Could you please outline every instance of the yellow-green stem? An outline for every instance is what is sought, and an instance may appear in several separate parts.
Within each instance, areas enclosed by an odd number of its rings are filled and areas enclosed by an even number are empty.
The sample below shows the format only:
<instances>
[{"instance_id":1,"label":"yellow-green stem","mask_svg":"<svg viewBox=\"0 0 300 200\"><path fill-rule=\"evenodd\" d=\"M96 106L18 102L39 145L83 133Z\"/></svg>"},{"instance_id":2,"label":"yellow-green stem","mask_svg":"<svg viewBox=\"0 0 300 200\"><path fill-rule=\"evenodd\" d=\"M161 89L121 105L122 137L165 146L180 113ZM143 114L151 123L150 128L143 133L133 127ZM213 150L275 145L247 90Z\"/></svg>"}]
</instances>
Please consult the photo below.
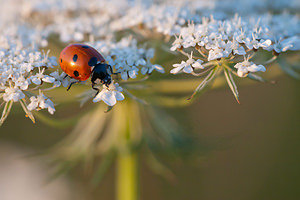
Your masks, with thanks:
<instances>
[{"instance_id":1,"label":"yellow-green stem","mask_svg":"<svg viewBox=\"0 0 300 200\"><path fill-rule=\"evenodd\" d=\"M137 154L132 152L128 153L121 153L118 155L117 162L117 191L117 195L116 193L117 200L137 200L138 198L138 171Z\"/></svg>"}]
</instances>

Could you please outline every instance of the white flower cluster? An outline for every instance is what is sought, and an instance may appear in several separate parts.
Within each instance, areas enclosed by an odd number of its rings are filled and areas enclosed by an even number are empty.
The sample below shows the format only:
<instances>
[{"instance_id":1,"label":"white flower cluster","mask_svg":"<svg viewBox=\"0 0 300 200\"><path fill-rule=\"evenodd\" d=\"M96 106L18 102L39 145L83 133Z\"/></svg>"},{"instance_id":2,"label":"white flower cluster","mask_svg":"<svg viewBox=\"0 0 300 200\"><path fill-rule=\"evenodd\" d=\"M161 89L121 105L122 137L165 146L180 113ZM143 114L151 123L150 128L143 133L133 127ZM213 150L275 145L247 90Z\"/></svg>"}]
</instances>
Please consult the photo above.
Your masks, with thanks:
<instances>
[{"instance_id":1,"label":"white flower cluster","mask_svg":"<svg viewBox=\"0 0 300 200\"><path fill-rule=\"evenodd\" d=\"M63 73L59 76L56 74L59 72L54 72L50 74L46 74L45 70L54 66L57 66L56 57L48 57L48 53L40 52L31 47L24 47L19 39L9 37L1 36L0 45L0 97L7 104L20 101L22 104L23 108L27 114L32 110L38 110L47 108L50 113L53 114L55 110L54 105L51 100L43 95L42 88L43 83L49 83L47 90L58 86L64 81L63 85L68 85L68 79L62 81ZM38 90L36 89L40 88L39 96L35 97L31 91ZM10 112L4 108L2 116L3 117L5 112ZM26 104L27 100L29 100L29 105Z\"/></svg>"},{"instance_id":2,"label":"white flower cluster","mask_svg":"<svg viewBox=\"0 0 300 200\"><path fill-rule=\"evenodd\" d=\"M248 55L253 53L259 49L270 51L274 50L278 53L289 50L300 50L300 37L294 34L299 34L300 20L297 18L286 23L285 24L285 32L282 32L282 28L277 23L274 23L276 20L270 20L268 15L258 20L250 19L246 21L242 20L240 16L236 15L234 18L226 20L216 20L213 18L203 18L202 23L199 24L189 23L187 27L183 27L173 43L171 49L173 51L178 50L184 53L184 49L193 48L202 56L202 60L198 60L198 62L220 60L223 58L228 58L228 61L233 61L236 57ZM238 75L241 77L245 77L250 72L265 71L264 66L260 65L259 67L252 63L251 65L243 63L237 63L234 67L238 69ZM174 64L175 69L172 70L171 73L179 73L182 68L184 73L192 73L193 69L198 68L193 66L187 70L182 66L189 66L183 60L181 64ZM278 40L275 39L279 37L283 37ZM261 23L267 21L270 23ZM298 25L298 29L294 28ZM288 26L290 29L286 30ZM193 62L194 64L194 60L189 60Z\"/></svg>"},{"instance_id":3,"label":"white flower cluster","mask_svg":"<svg viewBox=\"0 0 300 200\"><path fill-rule=\"evenodd\" d=\"M202 23L197 23L191 22L186 26L182 27L178 35L175 35L175 39L170 50L179 52L188 57L187 61L183 61L179 64L174 64L171 73L175 74L183 72L198 76L204 75L205 73L209 72L207 76L204 80L197 88L192 96L200 90L213 78L220 68L223 69L226 79L238 102L238 91L231 74L241 77L248 77L250 73L253 79L261 81L261 77L251 74L255 72L266 72L265 66L275 60L281 52L289 50L300 50L300 21L299 17L288 14L274 15L276 16L266 15L261 15L259 18L255 17L249 17L245 20L241 16L237 15L230 19L224 20L217 20L212 17L202 19ZM255 56L256 52L260 53L262 51L271 51L274 56L261 64L257 64L249 60ZM198 52L197 56L193 56L193 52ZM290 69L288 73L296 73Z\"/></svg>"},{"instance_id":4,"label":"white flower cluster","mask_svg":"<svg viewBox=\"0 0 300 200\"><path fill-rule=\"evenodd\" d=\"M192 73L194 69L204 69L204 67L202 65L203 61L199 59L196 60L196 62L193 58L193 52L191 52L191 54L188 59L187 61L183 61L179 64L174 64L173 66L175 67L171 71L172 74L176 74L180 72L191 73Z\"/></svg>"},{"instance_id":5,"label":"white flower cluster","mask_svg":"<svg viewBox=\"0 0 300 200\"><path fill-rule=\"evenodd\" d=\"M120 73L123 80L127 80L129 78L135 79L139 71L140 71L142 75L151 74L155 70L161 73L164 73L164 68L161 66L156 64L152 64L150 60L154 57L154 49L150 48L149 49L141 48L137 47L137 41L130 38L124 38L120 41L115 43L110 41L104 42L106 41L98 41L93 44L94 47L104 54L106 60L114 69L113 71L116 73Z\"/></svg>"}]
</instances>

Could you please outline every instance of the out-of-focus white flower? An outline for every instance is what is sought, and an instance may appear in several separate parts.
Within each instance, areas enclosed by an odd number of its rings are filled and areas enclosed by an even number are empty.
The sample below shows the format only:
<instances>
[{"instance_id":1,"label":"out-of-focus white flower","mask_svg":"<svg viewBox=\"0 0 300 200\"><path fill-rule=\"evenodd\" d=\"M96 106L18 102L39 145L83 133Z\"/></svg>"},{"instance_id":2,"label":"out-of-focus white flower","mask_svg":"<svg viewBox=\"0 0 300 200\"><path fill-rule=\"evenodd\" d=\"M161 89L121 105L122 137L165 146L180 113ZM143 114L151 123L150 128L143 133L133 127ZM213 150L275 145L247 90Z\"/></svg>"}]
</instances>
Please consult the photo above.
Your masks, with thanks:
<instances>
[{"instance_id":1,"label":"out-of-focus white flower","mask_svg":"<svg viewBox=\"0 0 300 200\"><path fill-rule=\"evenodd\" d=\"M247 76L249 72L259 72L257 71L265 72L266 70L264 66L262 65L257 65L252 62L249 62L247 58L245 58L245 60L243 62L237 63L234 67L239 70L237 72L238 76L242 77L246 77Z\"/></svg>"},{"instance_id":2,"label":"out-of-focus white flower","mask_svg":"<svg viewBox=\"0 0 300 200\"><path fill-rule=\"evenodd\" d=\"M40 91L39 90L39 95L30 97L30 103L27 107L29 111L36 110L44 109L48 109L48 111L50 114L54 114L55 110L53 102L48 98Z\"/></svg>"},{"instance_id":3,"label":"out-of-focus white flower","mask_svg":"<svg viewBox=\"0 0 300 200\"><path fill-rule=\"evenodd\" d=\"M108 87L104 85L103 84L103 89L97 95L93 100L93 102L98 102L102 100L105 103L109 106L113 106L118 102L116 101L120 101L124 100L125 97L124 96L121 92L123 91L122 87L120 87L118 83L116 83L112 82Z\"/></svg>"},{"instance_id":4,"label":"out-of-focus white flower","mask_svg":"<svg viewBox=\"0 0 300 200\"><path fill-rule=\"evenodd\" d=\"M193 52L191 52L191 54L188 59L187 61L183 61L179 64L173 64L173 68L174 67L170 72L170 73L175 74L180 73L178 72L192 73L195 68L204 69L204 67L202 65L203 61L199 59L195 61L193 58Z\"/></svg>"}]
</instances>

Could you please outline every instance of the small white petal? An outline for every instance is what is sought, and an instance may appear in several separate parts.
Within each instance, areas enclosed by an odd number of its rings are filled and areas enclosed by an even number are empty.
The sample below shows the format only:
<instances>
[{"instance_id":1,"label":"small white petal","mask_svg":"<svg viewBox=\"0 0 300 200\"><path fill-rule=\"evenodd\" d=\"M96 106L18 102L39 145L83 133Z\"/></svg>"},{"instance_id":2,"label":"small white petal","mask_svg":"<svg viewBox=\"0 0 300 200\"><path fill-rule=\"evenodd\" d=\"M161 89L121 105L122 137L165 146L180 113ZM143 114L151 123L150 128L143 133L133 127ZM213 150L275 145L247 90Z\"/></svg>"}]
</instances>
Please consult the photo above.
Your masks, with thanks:
<instances>
[{"instance_id":1,"label":"small white petal","mask_svg":"<svg viewBox=\"0 0 300 200\"><path fill-rule=\"evenodd\" d=\"M144 66L144 67L141 68L141 74L145 75L148 71L148 68Z\"/></svg>"},{"instance_id":2,"label":"small white petal","mask_svg":"<svg viewBox=\"0 0 300 200\"><path fill-rule=\"evenodd\" d=\"M33 83L37 85L41 85L41 80L38 78L34 77L34 79L33 77L31 81L33 82Z\"/></svg>"},{"instance_id":3,"label":"small white petal","mask_svg":"<svg viewBox=\"0 0 300 200\"><path fill-rule=\"evenodd\" d=\"M198 59L194 64L191 65L195 68L204 69L204 68L201 63L203 63L203 61Z\"/></svg>"},{"instance_id":4,"label":"small white petal","mask_svg":"<svg viewBox=\"0 0 300 200\"><path fill-rule=\"evenodd\" d=\"M189 65L185 67L184 67L183 71L186 73L192 73L193 71L192 67Z\"/></svg>"},{"instance_id":5,"label":"small white petal","mask_svg":"<svg viewBox=\"0 0 300 200\"><path fill-rule=\"evenodd\" d=\"M49 83L53 83L55 80L55 78L49 76L45 76L42 80L45 82Z\"/></svg>"},{"instance_id":6,"label":"small white petal","mask_svg":"<svg viewBox=\"0 0 300 200\"><path fill-rule=\"evenodd\" d=\"M121 101L125 99L124 95L120 92L119 91L115 91L115 94L116 100Z\"/></svg>"},{"instance_id":7,"label":"small white petal","mask_svg":"<svg viewBox=\"0 0 300 200\"><path fill-rule=\"evenodd\" d=\"M240 55L246 55L246 52L243 46L240 47L232 52L235 54Z\"/></svg>"},{"instance_id":8,"label":"small white petal","mask_svg":"<svg viewBox=\"0 0 300 200\"><path fill-rule=\"evenodd\" d=\"M175 67L177 68L173 68L170 72L170 73L175 74L179 73L182 69L184 67Z\"/></svg>"},{"instance_id":9,"label":"small white petal","mask_svg":"<svg viewBox=\"0 0 300 200\"><path fill-rule=\"evenodd\" d=\"M38 102L37 101L33 101L27 106L28 110L32 111L32 110L36 109L37 105L38 107Z\"/></svg>"},{"instance_id":10,"label":"small white petal","mask_svg":"<svg viewBox=\"0 0 300 200\"><path fill-rule=\"evenodd\" d=\"M117 101L116 98L111 91L110 91L103 93L101 97L101 98L107 105L111 106L115 105Z\"/></svg>"},{"instance_id":11,"label":"small white petal","mask_svg":"<svg viewBox=\"0 0 300 200\"><path fill-rule=\"evenodd\" d=\"M260 47L265 48L269 47L272 43L272 41L268 39L269 40L263 41L265 42L259 43L259 45Z\"/></svg>"},{"instance_id":12,"label":"small white petal","mask_svg":"<svg viewBox=\"0 0 300 200\"><path fill-rule=\"evenodd\" d=\"M157 71L161 73L165 73L165 71L163 67L159 65L155 64L154 66L153 64L153 68ZM151 72L150 71L150 73L151 73Z\"/></svg>"},{"instance_id":13,"label":"small white petal","mask_svg":"<svg viewBox=\"0 0 300 200\"><path fill-rule=\"evenodd\" d=\"M132 70L128 72L130 78L135 79L137 74L138 73L134 70Z\"/></svg>"},{"instance_id":14,"label":"small white petal","mask_svg":"<svg viewBox=\"0 0 300 200\"><path fill-rule=\"evenodd\" d=\"M126 71L122 72L121 73L121 77L123 80L127 80L128 79L128 75Z\"/></svg>"},{"instance_id":15,"label":"small white petal","mask_svg":"<svg viewBox=\"0 0 300 200\"><path fill-rule=\"evenodd\" d=\"M93 100L93 102L98 102L102 100L102 96L104 92L105 94L106 89L104 89L100 92L99 92Z\"/></svg>"}]
</instances>

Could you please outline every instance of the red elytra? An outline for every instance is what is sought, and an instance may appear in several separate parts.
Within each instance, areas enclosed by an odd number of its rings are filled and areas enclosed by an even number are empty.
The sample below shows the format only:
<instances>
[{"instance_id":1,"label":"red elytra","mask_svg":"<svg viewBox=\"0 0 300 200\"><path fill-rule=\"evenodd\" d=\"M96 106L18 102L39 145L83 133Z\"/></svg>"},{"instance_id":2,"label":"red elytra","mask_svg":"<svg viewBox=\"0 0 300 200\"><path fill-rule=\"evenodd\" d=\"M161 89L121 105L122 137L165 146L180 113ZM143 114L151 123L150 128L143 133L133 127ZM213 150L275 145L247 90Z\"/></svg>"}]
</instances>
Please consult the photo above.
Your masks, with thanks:
<instances>
[{"instance_id":1,"label":"red elytra","mask_svg":"<svg viewBox=\"0 0 300 200\"><path fill-rule=\"evenodd\" d=\"M75 79L80 81L84 81L88 79L91 75L92 71L92 67L93 67L98 63L105 63L105 59L103 57L97 50L90 46L83 44L72 44L64 48L60 54L59 62L62 69L67 75Z\"/></svg>"}]
</instances>

